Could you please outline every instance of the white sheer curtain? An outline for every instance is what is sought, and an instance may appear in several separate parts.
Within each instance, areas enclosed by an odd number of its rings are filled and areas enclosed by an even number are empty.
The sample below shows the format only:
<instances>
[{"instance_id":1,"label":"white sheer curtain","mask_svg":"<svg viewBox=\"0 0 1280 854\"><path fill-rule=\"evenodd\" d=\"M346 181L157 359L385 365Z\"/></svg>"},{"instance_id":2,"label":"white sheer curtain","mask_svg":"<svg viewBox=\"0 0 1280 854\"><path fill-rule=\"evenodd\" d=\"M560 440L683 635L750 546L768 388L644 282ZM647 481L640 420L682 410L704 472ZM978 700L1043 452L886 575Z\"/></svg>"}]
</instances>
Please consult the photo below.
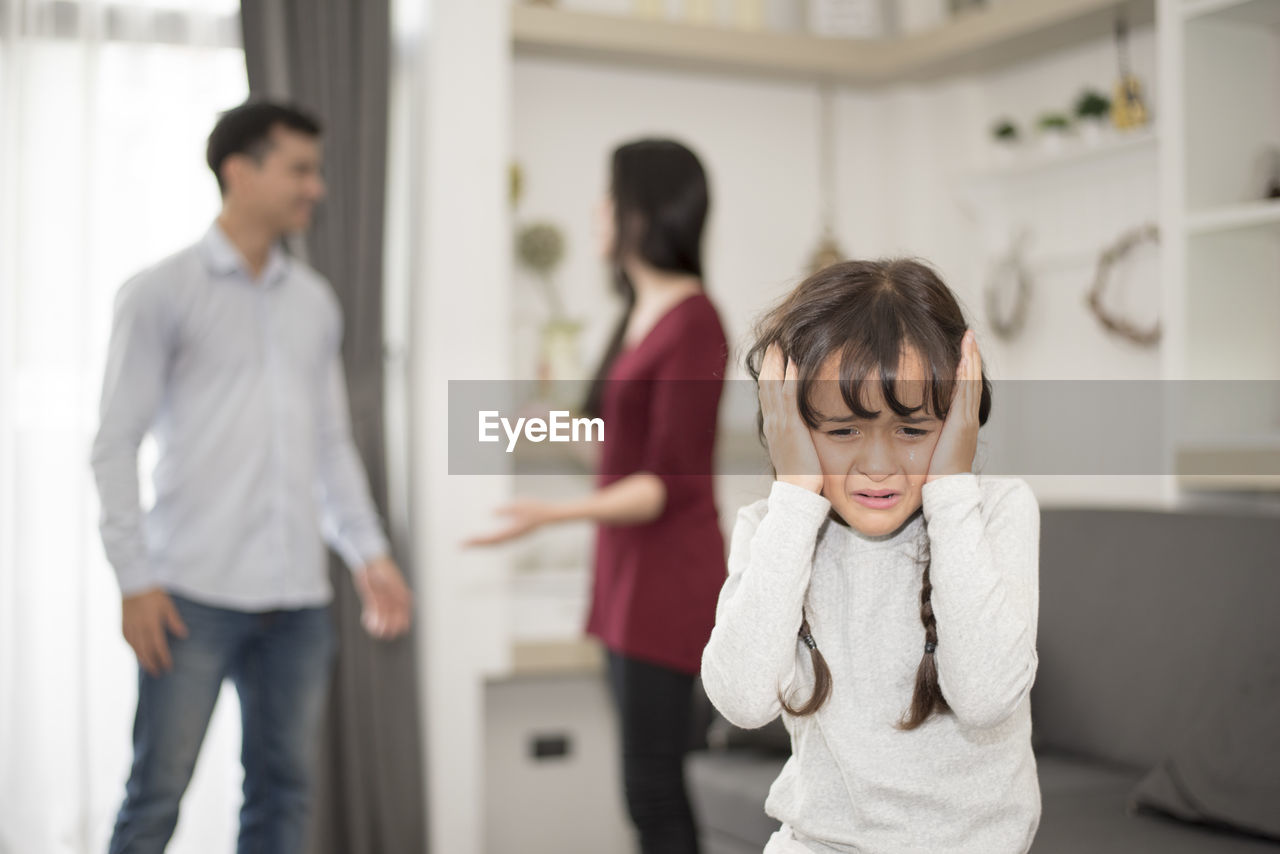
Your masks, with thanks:
<instances>
[{"instance_id":1,"label":"white sheer curtain","mask_svg":"<svg viewBox=\"0 0 1280 854\"><path fill-rule=\"evenodd\" d=\"M248 95L235 0L0 0L0 851L4 854L83 854L104 852L128 769L136 681L133 657L119 634L119 595L96 534L97 503L87 463L114 292L129 275L198 238L217 211L217 187L203 162L205 137L218 112ZM239 795L239 730L233 692L223 694L180 819L173 854L233 851Z\"/></svg>"}]
</instances>

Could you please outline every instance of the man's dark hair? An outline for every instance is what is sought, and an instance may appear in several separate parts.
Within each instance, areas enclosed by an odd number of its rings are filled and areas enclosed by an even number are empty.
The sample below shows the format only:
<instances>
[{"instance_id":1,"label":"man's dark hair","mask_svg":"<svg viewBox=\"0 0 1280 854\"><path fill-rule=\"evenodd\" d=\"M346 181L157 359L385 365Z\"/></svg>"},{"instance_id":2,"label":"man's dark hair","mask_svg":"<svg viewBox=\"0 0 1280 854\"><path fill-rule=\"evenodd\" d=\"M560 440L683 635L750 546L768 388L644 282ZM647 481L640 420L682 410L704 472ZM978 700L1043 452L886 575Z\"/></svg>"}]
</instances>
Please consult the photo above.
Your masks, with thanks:
<instances>
[{"instance_id":1,"label":"man's dark hair","mask_svg":"<svg viewBox=\"0 0 1280 854\"><path fill-rule=\"evenodd\" d=\"M322 126L316 118L292 105L266 101L250 101L223 113L210 134L207 147L207 163L217 178L220 190L225 194L226 188L220 169L227 158L237 154L247 155L259 163L270 149L272 129L278 125L314 137L321 136Z\"/></svg>"}]
</instances>

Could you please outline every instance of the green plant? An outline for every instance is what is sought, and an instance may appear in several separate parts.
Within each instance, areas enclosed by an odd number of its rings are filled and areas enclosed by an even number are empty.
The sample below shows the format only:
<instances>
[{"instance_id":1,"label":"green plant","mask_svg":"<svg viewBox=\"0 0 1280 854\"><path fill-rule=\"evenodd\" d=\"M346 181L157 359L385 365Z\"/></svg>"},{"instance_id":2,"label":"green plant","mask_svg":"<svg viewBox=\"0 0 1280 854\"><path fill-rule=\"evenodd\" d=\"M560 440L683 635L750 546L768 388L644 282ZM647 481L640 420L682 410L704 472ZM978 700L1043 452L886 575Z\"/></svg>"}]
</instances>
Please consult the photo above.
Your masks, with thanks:
<instances>
[{"instance_id":1,"label":"green plant","mask_svg":"<svg viewBox=\"0 0 1280 854\"><path fill-rule=\"evenodd\" d=\"M558 227L549 222L533 222L520 229L517 239L517 256L523 265L539 275L549 275L563 258L564 248L564 239Z\"/></svg>"},{"instance_id":2,"label":"green plant","mask_svg":"<svg viewBox=\"0 0 1280 854\"><path fill-rule=\"evenodd\" d=\"M1075 114L1077 118L1099 121L1106 119L1110 115L1111 105L1110 99L1096 90L1088 89L1081 93L1075 104Z\"/></svg>"},{"instance_id":3,"label":"green plant","mask_svg":"<svg viewBox=\"0 0 1280 854\"><path fill-rule=\"evenodd\" d=\"M1043 131L1064 132L1070 128L1070 121L1066 115L1061 113L1048 113L1041 116L1037 123L1038 127Z\"/></svg>"},{"instance_id":4,"label":"green plant","mask_svg":"<svg viewBox=\"0 0 1280 854\"><path fill-rule=\"evenodd\" d=\"M1019 136L1019 132L1017 126L1010 120L1006 119L1002 119L995 124L992 129L992 134L995 139L1001 142L1014 142L1018 140Z\"/></svg>"},{"instance_id":5,"label":"green plant","mask_svg":"<svg viewBox=\"0 0 1280 854\"><path fill-rule=\"evenodd\" d=\"M516 256L521 265L535 273L547 299L553 318L563 317L563 305L552 281L552 273L562 260L565 249L565 241L562 233L556 225L546 221L527 224L518 231L516 243Z\"/></svg>"}]
</instances>

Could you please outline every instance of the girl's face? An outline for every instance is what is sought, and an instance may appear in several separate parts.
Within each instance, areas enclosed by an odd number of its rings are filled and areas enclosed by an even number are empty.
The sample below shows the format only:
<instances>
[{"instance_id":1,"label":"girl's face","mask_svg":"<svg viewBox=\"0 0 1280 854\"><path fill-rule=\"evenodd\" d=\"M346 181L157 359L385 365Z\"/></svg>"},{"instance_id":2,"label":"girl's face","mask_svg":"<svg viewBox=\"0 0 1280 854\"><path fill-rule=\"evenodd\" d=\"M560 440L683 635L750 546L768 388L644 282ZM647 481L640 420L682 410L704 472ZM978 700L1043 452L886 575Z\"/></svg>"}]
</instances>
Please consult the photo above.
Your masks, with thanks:
<instances>
[{"instance_id":1,"label":"girl's face","mask_svg":"<svg viewBox=\"0 0 1280 854\"><path fill-rule=\"evenodd\" d=\"M810 392L810 401L819 418L818 427L810 430L823 474L822 493L841 517L855 530L870 537L889 534L901 527L922 505L922 489L943 422L925 409L900 417L889 408L880 391L878 371L861 384L862 404L878 414L871 420L858 418L843 401L839 380L839 354L833 354L823 365ZM908 349L900 362L895 392L900 402L912 407L920 406L925 400L927 368L915 351Z\"/></svg>"}]
</instances>

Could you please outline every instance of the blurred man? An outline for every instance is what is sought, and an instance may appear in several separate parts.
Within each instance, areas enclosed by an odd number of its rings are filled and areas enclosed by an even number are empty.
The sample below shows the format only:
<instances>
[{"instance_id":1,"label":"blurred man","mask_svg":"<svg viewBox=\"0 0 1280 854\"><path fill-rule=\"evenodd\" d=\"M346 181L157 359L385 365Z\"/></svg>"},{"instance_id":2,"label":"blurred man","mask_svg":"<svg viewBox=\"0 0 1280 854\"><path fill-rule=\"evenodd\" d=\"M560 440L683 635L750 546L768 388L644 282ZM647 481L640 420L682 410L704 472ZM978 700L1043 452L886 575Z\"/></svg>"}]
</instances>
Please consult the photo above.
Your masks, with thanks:
<instances>
[{"instance_id":1,"label":"blurred man","mask_svg":"<svg viewBox=\"0 0 1280 854\"><path fill-rule=\"evenodd\" d=\"M282 237L304 231L325 190L321 174L320 126L312 117L285 105L253 102L224 113L209 137L208 160L223 194L221 215L201 240L128 281L118 294L101 402L101 423L91 457L102 503L101 535L122 591L123 633L140 662L132 770L109 850L111 854L162 853L175 828L178 811L223 680L233 680L242 706L244 791L239 840L240 854L300 852L307 824L313 760L335 645L328 609L331 596L324 540L349 564L364 606L363 625L375 637L402 635L410 623L411 596L387 544L350 431L347 395L340 357L342 326L339 305L323 277L281 250ZM138 449L145 434L153 434L159 446L154 508L144 515L139 504Z\"/></svg>"}]
</instances>

